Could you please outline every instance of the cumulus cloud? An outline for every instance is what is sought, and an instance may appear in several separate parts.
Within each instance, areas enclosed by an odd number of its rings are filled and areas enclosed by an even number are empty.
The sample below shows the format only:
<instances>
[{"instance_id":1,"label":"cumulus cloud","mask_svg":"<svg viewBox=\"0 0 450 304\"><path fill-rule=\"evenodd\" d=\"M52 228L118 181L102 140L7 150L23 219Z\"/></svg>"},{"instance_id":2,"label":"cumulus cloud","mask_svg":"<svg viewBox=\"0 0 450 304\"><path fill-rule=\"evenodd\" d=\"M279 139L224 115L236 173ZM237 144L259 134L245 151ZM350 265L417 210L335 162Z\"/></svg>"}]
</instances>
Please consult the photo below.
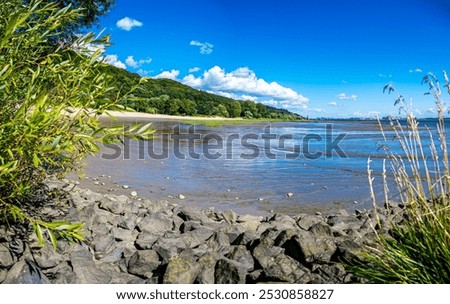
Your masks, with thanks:
<instances>
[{"instance_id":1,"label":"cumulus cloud","mask_svg":"<svg viewBox=\"0 0 450 304\"><path fill-rule=\"evenodd\" d=\"M382 78L392 78L392 74L387 75L385 74L380 73L378 76Z\"/></svg>"},{"instance_id":2,"label":"cumulus cloud","mask_svg":"<svg viewBox=\"0 0 450 304\"><path fill-rule=\"evenodd\" d=\"M422 69L418 68L414 69L410 69L409 72L410 73L416 73L414 72L418 73L422 73L424 71Z\"/></svg>"},{"instance_id":3,"label":"cumulus cloud","mask_svg":"<svg viewBox=\"0 0 450 304\"><path fill-rule=\"evenodd\" d=\"M329 102L328 105L334 107L338 106L337 105L337 103L333 101L331 102Z\"/></svg>"},{"instance_id":4,"label":"cumulus cloud","mask_svg":"<svg viewBox=\"0 0 450 304\"><path fill-rule=\"evenodd\" d=\"M119 68L126 69L126 65L121 61L119 60L117 55L107 55L106 57L105 55L104 62L106 63Z\"/></svg>"},{"instance_id":5,"label":"cumulus cloud","mask_svg":"<svg viewBox=\"0 0 450 304\"><path fill-rule=\"evenodd\" d=\"M189 73L195 73L201 70L199 67L194 67L189 69Z\"/></svg>"},{"instance_id":6,"label":"cumulus cloud","mask_svg":"<svg viewBox=\"0 0 450 304\"><path fill-rule=\"evenodd\" d=\"M144 64L148 64L152 62L152 59L150 58L145 59L141 59L137 61L134 58L134 56L128 56L125 61L126 65L127 65L133 68L137 68L143 65Z\"/></svg>"},{"instance_id":7,"label":"cumulus cloud","mask_svg":"<svg viewBox=\"0 0 450 304\"><path fill-rule=\"evenodd\" d=\"M212 91L224 91L250 95L258 97L270 97L279 100L284 100L295 101L300 103L304 103L308 102L308 99L295 91L291 89L282 86L276 82L268 82L263 79L256 76L255 72L246 67L242 67L228 73L225 70L218 66L214 66L214 67L204 72L201 77L196 77L191 74L183 78L183 83L200 89L208 89Z\"/></svg>"},{"instance_id":8,"label":"cumulus cloud","mask_svg":"<svg viewBox=\"0 0 450 304\"><path fill-rule=\"evenodd\" d=\"M357 99L357 95L354 94L348 95L345 93L341 93L336 96L341 100L349 100L356 101Z\"/></svg>"},{"instance_id":9,"label":"cumulus cloud","mask_svg":"<svg viewBox=\"0 0 450 304\"><path fill-rule=\"evenodd\" d=\"M140 27L144 24L143 23L135 19L129 18L130 17L126 17L121 19L116 22L116 26L121 29L126 31L130 31L133 27Z\"/></svg>"},{"instance_id":10,"label":"cumulus cloud","mask_svg":"<svg viewBox=\"0 0 450 304\"><path fill-rule=\"evenodd\" d=\"M153 77L156 78L165 78L175 80L177 80L178 75L179 77L180 71L178 70L173 69L170 71L164 71L159 74Z\"/></svg>"},{"instance_id":11,"label":"cumulus cloud","mask_svg":"<svg viewBox=\"0 0 450 304\"><path fill-rule=\"evenodd\" d=\"M214 45L210 43L206 42L201 42L194 40L193 39L190 43L191 46L195 46L199 47L200 51L201 54L208 55L212 53L213 51Z\"/></svg>"}]
</instances>

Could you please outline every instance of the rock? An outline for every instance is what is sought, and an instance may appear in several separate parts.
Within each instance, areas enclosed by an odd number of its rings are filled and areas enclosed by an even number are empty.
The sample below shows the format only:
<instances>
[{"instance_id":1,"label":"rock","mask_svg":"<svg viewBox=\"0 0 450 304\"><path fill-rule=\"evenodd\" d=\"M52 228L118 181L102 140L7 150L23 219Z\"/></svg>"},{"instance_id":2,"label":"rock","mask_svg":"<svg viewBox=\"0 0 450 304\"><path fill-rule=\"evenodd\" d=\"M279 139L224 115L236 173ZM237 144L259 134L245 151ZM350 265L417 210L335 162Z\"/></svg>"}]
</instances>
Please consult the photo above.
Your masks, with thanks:
<instances>
[{"instance_id":1,"label":"rock","mask_svg":"<svg viewBox=\"0 0 450 304\"><path fill-rule=\"evenodd\" d=\"M5 244L0 244L0 269L3 268L7 268L11 267L14 263L14 259L8 247L7 248Z\"/></svg>"},{"instance_id":2,"label":"rock","mask_svg":"<svg viewBox=\"0 0 450 304\"><path fill-rule=\"evenodd\" d=\"M131 197L137 197L138 195L139 194L135 191L132 191L130 194Z\"/></svg>"},{"instance_id":3,"label":"rock","mask_svg":"<svg viewBox=\"0 0 450 304\"><path fill-rule=\"evenodd\" d=\"M351 240L345 240L339 243L338 242L335 258L338 262L348 262L352 263L356 260L361 260L361 258L362 246L359 244Z\"/></svg>"},{"instance_id":4,"label":"rock","mask_svg":"<svg viewBox=\"0 0 450 304\"><path fill-rule=\"evenodd\" d=\"M112 250L114 245L115 245L115 239L113 235L96 235L96 237L94 237L94 241L92 242L91 246L94 250L100 256L107 253Z\"/></svg>"},{"instance_id":5,"label":"rock","mask_svg":"<svg viewBox=\"0 0 450 304\"><path fill-rule=\"evenodd\" d=\"M290 192L286 194L286 197L290 198L294 196L294 193Z\"/></svg>"},{"instance_id":6,"label":"rock","mask_svg":"<svg viewBox=\"0 0 450 304\"><path fill-rule=\"evenodd\" d=\"M123 185L122 188L124 189L128 189L131 188L127 185Z\"/></svg>"},{"instance_id":7,"label":"rock","mask_svg":"<svg viewBox=\"0 0 450 304\"><path fill-rule=\"evenodd\" d=\"M138 236L135 241L135 244L136 248L140 250L151 249L155 242L158 240L159 236L154 234L148 233L143 233L141 232Z\"/></svg>"},{"instance_id":8,"label":"rock","mask_svg":"<svg viewBox=\"0 0 450 304\"><path fill-rule=\"evenodd\" d=\"M160 237L157 241L153 246L152 248L162 257L163 261L163 263L168 263L171 258L178 255L180 253L188 247L186 245L181 238L176 238Z\"/></svg>"},{"instance_id":9,"label":"rock","mask_svg":"<svg viewBox=\"0 0 450 304\"><path fill-rule=\"evenodd\" d=\"M332 237L333 236L333 232L330 226L324 222L321 221L317 223L310 227L308 231L312 233L313 235L318 236Z\"/></svg>"},{"instance_id":10,"label":"rock","mask_svg":"<svg viewBox=\"0 0 450 304\"><path fill-rule=\"evenodd\" d=\"M181 239L185 244L187 248L193 248L197 247L202 244L204 244L206 240L213 236L214 232L214 231L208 228L204 227L200 227L200 228L190 231L180 236Z\"/></svg>"},{"instance_id":11,"label":"rock","mask_svg":"<svg viewBox=\"0 0 450 304\"><path fill-rule=\"evenodd\" d=\"M238 216L234 211L230 210L227 210L221 213L222 217L225 221L226 222L231 225L232 224L236 222L238 218Z\"/></svg>"},{"instance_id":12,"label":"rock","mask_svg":"<svg viewBox=\"0 0 450 304\"><path fill-rule=\"evenodd\" d=\"M143 250L135 252L128 262L128 269L129 273L145 278L151 278L155 269L160 265L158 253L153 250Z\"/></svg>"},{"instance_id":13,"label":"rock","mask_svg":"<svg viewBox=\"0 0 450 304\"><path fill-rule=\"evenodd\" d=\"M296 260L302 263L326 263L330 262L331 258L336 250L336 246L333 240L324 237L308 235L296 235L287 241L282 245L286 250L286 254L292 257Z\"/></svg>"},{"instance_id":14,"label":"rock","mask_svg":"<svg viewBox=\"0 0 450 304\"><path fill-rule=\"evenodd\" d=\"M76 278L76 283L85 284L91 284L95 283L106 284L110 282L112 277L110 274L108 274L97 268L93 261L92 256L87 250L83 248L79 248L78 250L73 252L69 255L72 268Z\"/></svg>"},{"instance_id":15,"label":"rock","mask_svg":"<svg viewBox=\"0 0 450 304\"><path fill-rule=\"evenodd\" d=\"M50 281L45 275L31 260L22 259L14 264L7 274L2 284L49 284Z\"/></svg>"},{"instance_id":16,"label":"rock","mask_svg":"<svg viewBox=\"0 0 450 304\"><path fill-rule=\"evenodd\" d=\"M239 245L241 246L232 246L230 252L227 256L230 259L238 262L243 266L244 266L247 272L252 272L254 269L254 260L250 252L250 251L247 250L245 246Z\"/></svg>"},{"instance_id":17,"label":"rock","mask_svg":"<svg viewBox=\"0 0 450 304\"><path fill-rule=\"evenodd\" d=\"M279 247L271 246L265 243L262 243L253 250L253 256L261 266L263 271L262 275L268 280L273 280L291 283L300 283L304 284L310 282L309 270L303 266L297 261L290 257L284 254L284 249Z\"/></svg>"},{"instance_id":18,"label":"rock","mask_svg":"<svg viewBox=\"0 0 450 304\"><path fill-rule=\"evenodd\" d=\"M186 198L183 194L179 194L178 197L180 200L184 200Z\"/></svg>"},{"instance_id":19,"label":"rock","mask_svg":"<svg viewBox=\"0 0 450 304\"><path fill-rule=\"evenodd\" d=\"M32 252L35 263L42 269L46 269L55 267L61 263L65 260L65 258L55 250L54 250L52 246L48 245L41 248L43 249L37 250Z\"/></svg>"},{"instance_id":20,"label":"rock","mask_svg":"<svg viewBox=\"0 0 450 304\"><path fill-rule=\"evenodd\" d=\"M201 270L200 264L196 262L195 258L191 255L180 255L170 259L163 279L163 283L168 284L191 284L195 281Z\"/></svg>"},{"instance_id":21,"label":"rock","mask_svg":"<svg viewBox=\"0 0 450 304\"><path fill-rule=\"evenodd\" d=\"M173 220L168 215L161 213L156 213L152 214L148 214L136 225L139 231L141 232L145 231L153 234L162 235L168 231L172 231L174 227Z\"/></svg>"},{"instance_id":22,"label":"rock","mask_svg":"<svg viewBox=\"0 0 450 304\"><path fill-rule=\"evenodd\" d=\"M227 235L222 232L218 231L220 232L215 232L210 238L206 240L205 244L208 248L210 251L218 253L222 255L229 253L230 249L230 245L229 238Z\"/></svg>"},{"instance_id":23,"label":"rock","mask_svg":"<svg viewBox=\"0 0 450 304\"><path fill-rule=\"evenodd\" d=\"M305 214L304 216L303 214L297 222L297 224L301 229L305 230L308 230L314 225L320 222L323 222L323 219L317 216L307 215Z\"/></svg>"},{"instance_id":24,"label":"rock","mask_svg":"<svg viewBox=\"0 0 450 304\"><path fill-rule=\"evenodd\" d=\"M184 221L193 221L198 222L202 224L215 224L217 223L212 220L203 212L196 210L183 207L182 207L173 212L177 214L178 218L179 217Z\"/></svg>"},{"instance_id":25,"label":"rock","mask_svg":"<svg viewBox=\"0 0 450 304\"><path fill-rule=\"evenodd\" d=\"M117 262L122 259L123 253L123 252L122 248L115 248L110 252L102 257L99 261L99 262L106 263L113 263Z\"/></svg>"},{"instance_id":26,"label":"rock","mask_svg":"<svg viewBox=\"0 0 450 304\"><path fill-rule=\"evenodd\" d=\"M246 266L236 261L224 258L217 260L215 268L215 284L245 284L246 280L247 270Z\"/></svg>"},{"instance_id":27,"label":"rock","mask_svg":"<svg viewBox=\"0 0 450 304\"><path fill-rule=\"evenodd\" d=\"M203 284L214 284L215 282L215 267L217 259L217 255L215 254L204 254L198 261L199 266L200 264L201 269L199 275L197 276L196 283Z\"/></svg>"}]
</instances>

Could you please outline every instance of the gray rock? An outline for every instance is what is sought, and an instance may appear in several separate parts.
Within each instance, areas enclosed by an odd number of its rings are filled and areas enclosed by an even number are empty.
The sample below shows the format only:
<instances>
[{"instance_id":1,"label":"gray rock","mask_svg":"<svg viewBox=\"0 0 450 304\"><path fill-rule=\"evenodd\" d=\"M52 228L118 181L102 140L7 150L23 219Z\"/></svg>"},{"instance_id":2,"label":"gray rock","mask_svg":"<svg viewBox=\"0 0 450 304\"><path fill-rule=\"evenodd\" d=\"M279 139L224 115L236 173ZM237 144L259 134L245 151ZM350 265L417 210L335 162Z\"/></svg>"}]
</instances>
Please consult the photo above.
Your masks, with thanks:
<instances>
[{"instance_id":1,"label":"gray rock","mask_svg":"<svg viewBox=\"0 0 450 304\"><path fill-rule=\"evenodd\" d=\"M290 257L284 254L284 249L271 246L265 243L262 243L253 250L253 256L261 266L263 271L262 275L268 280L272 280L291 283L303 283L301 284L309 283L311 279L310 277L309 270L303 266L297 261Z\"/></svg>"},{"instance_id":2,"label":"gray rock","mask_svg":"<svg viewBox=\"0 0 450 304\"><path fill-rule=\"evenodd\" d=\"M59 264L65 260L66 259L49 245L48 245L39 250L36 250L32 252L34 260L38 266L42 269L46 269L55 267Z\"/></svg>"},{"instance_id":3,"label":"gray rock","mask_svg":"<svg viewBox=\"0 0 450 304\"><path fill-rule=\"evenodd\" d=\"M7 268L11 267L14 263L14 259L8 247L4 244L0 244L0 268Z\"/></svg>"},{"instance_id":4,"label":"gray rock","mask_svg":"<svg viewBox=\"0 0 450 304\"><path fill-rule=\"evenodd\" d=\"M117 262L122 259L123 253L123 249L121 248L115 248L110 252L102 257L99 261L99 262L106 263L113 263Z\"/></svg>"},{"instance_id":5,"label":"gray rock","mask_svg":"<svg viewBox=\"0 0 450 304\"><path fill-rule=\"evenodd\" d=\"M108 274L97 268L92 258L92 255L88 251L81 247L79 250L70 253L70 261L78 283L85 284L92 284L97 283L102 284L106 284L110 282L112 277L110 274Z\"/></svg>"},{"instance_id":6,"label":"gray rock","mask_svg":"<svg viewBox=\"0 0 450 304\"><path fill-rule=\"evenodd\" d=\"M198 222L202 224L214 224L215 222L208 217L205 213L197 210L191 209L184 207L179 207L175 212L179 218L180 217L183 221L193 221Z\"/></svg>"},{"instance_id":7,"label":"gray rock","mask_svg":"<svg viewBox=\"0 0 450 304\"><path fill-rule=\"evenodd\" d=\"M135 244L136 248L140 250L151 249L152 247L158 239L159 237L160 236L150 233L141 232L138 236L135 241Z\"/></svg>"},{"instance_id":8,"label":"gray rock","mask_svg":"<svg viewBox=\"0 0 450 304\"><path fill-rule=\"evenodd\" d=\"M214 231L208 228L204 227L200 227L200 228L190 231L181 235L181 238L186 245L187 248L193 248L197 247L202 244L214 234Z\"/></svg>"},{"instance_id":9,"label":"gray rock","mask_svg":"<svg viewBox=\"0 0 450 304\"><path fill-rule=\"evenodd\" d=\"M181 238L177 238L173 237L172 238L164 237L160 237L153 246L152 249L156 251L162 258L163 259L163 263L168 263L171 258L177 255L187 248L186 244L185 244Z\"/></svg>"},{"instance_id":10,"label":"gray rock","mask_svg":"<svg viewBox=\"0 0 450 304\"><path fill-rule=\"evenodd\" d=\"M345 262L353 262L356 260L361 260L361 258L362 246L359 244L351 240L345 240L339 243L338 242L336 253L336 258L338 261Z\"/></svg>"},{"instance_id":11,"label":"gray rock","mask_svg":"<svg viewBox=\"0 0 450 304\"><path fill-rule=\"evenodd\" d=\"M333 232L330 226L326 223L322 221L319 222L311 226L308 231L317 236L333 237Z\"/></svg>"},{"instance_id":12,"label":"gray rock","mask_svg":"<svg viewBox=\"0 0 450 304\"><path fill-rule=\"evenodd\" d=\"M197 263L195 258L191 254L187 255L181 255L177 256L170 259L163 279L163 283L168 284L190 284L194 283L202 268L199 263Z\"/></svg>"},{"instance_id":13,"label":"gray rock","mask_svg":"<svg viewBox=\"0 0 450 304\"><path fill-rule=\"evenodd\" d=\"M96 235L91 245L91 246L98 255L96 256L100 256L105 254L112 250L113 250L113 246L115 245L115 239L113 235Z\"/></svg>"},{"instance_id":14,"label":"gray rock","mask_svg":"<svg viewBox=\"0 0 450 304\"><path fill-rule=\"evenodd\" d=\"M215 284L245 284L246 280L247 271L246 266L236 261L224 258L217 260L215 268Z\"/></svg>"},{"instance_id":15,"label":"gray rock","mask_svg":"<svg viewBox=\"0 0 450 304\"><path fill-rule=\"evenodd\" d=\"M203 284L214 284L215 282L215 267L217 259L218 258L216 254L205 254L198 260L198 264L202 267L201 268L199 275L197 276L196 283Z\"/></svg>"},{"instance_id":16,"label":"gray rock","mask_svg":"<svg viewBox=\"0 0 450 304\"><path fill-rule=\"evenodd\" d=\"M146 231L144 232L149 232L153 234L162 235L168 231L172 231L174 227L173 221L170 216L162 213L156 213L152 214L147 214L137 225L138 230L141 232Z\"/></svg>"},{"instance_id":17,"label":"gray rock","mask_svg":"<svg viewBox=\"0 0 450 304\"><path fill-rule=\"evenodd\" d=\"M5 269L0 269L0 285L5 279L7 274L7 270Z\"/></svg>"},{"instance_id":18,"label":"gray rock","mask_svg":"<svg viewBox=\"0 0 450 304\"><path fill-rule=\"evenodd\" d=\"M129 273L145 278L151 278L155 269L160 265L159 258L158 254L152 250L143 250L141 251L137 251L130 259L128 265L128 269Z\"/></svg>"},{"instance_id":19,"label":"gray rock","mask_svg":"<svg viewBox=\"0 0 450 304\"><path fill-rule=\"evenodd\" d=\"M52 283L57 284L73 284L78 282L76 276L76 275L73 271L71 266L66 262L62 262L55 267L49 269L43 270L44 274L50 279Z\"/></svg>"},{"instance_id":20,"label":"gray rock","mask_svg":"<svg viewBox=\"0 0 450 304\"><path fill-rule=\"evenodd\" d=\"M322 218L318 216L308 215L303 215L297 222L297 224L300 228L304 230L308 230L313 226L318 223L323 222L323 220Z\"/></svg>"},{"instance_id":21,"label":"gray rock","mask_svg":"<svg viewBox=\"0 0 450 304\"><path fill-rule=\"evenodd\" d=\"M331 258L336 250L336 245L334 240L327 238L318 236L306 235L296 235L284 243L283 246L286 250L286 254L292 257L298 261L302 263L326 263L330 262Z\"/></svg>"},{"instance_id":22,"label":"gray rock","mask_svg":"<svg viewBox=\"0 0 450 304\"><path fill-rule=\"evenodd\" d=\"M229 237L225 234L224 233L219 231L220 232L215 232L214 235L207 239L205 243L208 248L213 252L219 253L219 254L223 255L227 254L230 250L230 246Z\"/></svg>"},{"instance_id":23,"label":"gray rock","mask_svg":"<svg viewBox=\"0 0 450 304\"><path fill-rule=\"evenodd\" d=\"M7 274L2 284L47 284L51 282L45 275L31 260L22 259L15 263L12 267Z\"/></svg>"},{"instance_id":24,"label":"gray rock","mask_svg":"<svg viewBox=\"0 0 450 304\"><path fill-rule=\"evenodd\" d=\"M254 260L250 252L250 251L247 250L245 246L239 245L241 246L232 246L230 252L227 256L230 259L238 262L244 266L246 268L247 272L252 272L254 269Z\"/></svg>"}]
</instances>

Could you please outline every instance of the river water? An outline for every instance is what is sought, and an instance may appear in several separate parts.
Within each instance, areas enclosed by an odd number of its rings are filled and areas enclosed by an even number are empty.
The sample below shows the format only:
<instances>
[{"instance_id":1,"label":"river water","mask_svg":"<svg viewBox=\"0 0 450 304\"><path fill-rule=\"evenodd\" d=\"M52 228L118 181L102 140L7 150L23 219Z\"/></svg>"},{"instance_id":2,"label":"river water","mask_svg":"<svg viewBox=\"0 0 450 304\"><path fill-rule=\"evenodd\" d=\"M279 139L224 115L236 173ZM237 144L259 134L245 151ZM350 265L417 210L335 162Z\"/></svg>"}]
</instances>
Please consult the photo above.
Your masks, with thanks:
<instances>
[{"instance_id":1,"label":"river water","mask_svg":"<svg viewBox=\"0 0 450 304\"><path fill-rule=\"evenodd\" d=\"M295 214L302 212L325 212L340 209L370 208L372 204L369 194L367 171L368 157L372 159L371 167L375 177L374 183L376 195L382 197L381 172L385 151L379 145L386 144L394 151L401 153L395 140L393 131L385 131L385 143L377 121L297 122L260 123L249 125L213 127L181 125L176 122L154 121L153 126L156 130L154 139L148 142L126 141L124 146L118 145L104 147L101 153L87 159L85 173L89 176L109 175L117 185L129 185L131 189L137 191L140 197L169 200L176 203L205 208L212 207L222 210L231 209L240 213L266 214L272 212ZM436 120L421 121L421 126L436 127ZM427 131L423 128L424 146L428 146ZM181 193L186 199L179 199Z\"/></svg>"}]
</instances>

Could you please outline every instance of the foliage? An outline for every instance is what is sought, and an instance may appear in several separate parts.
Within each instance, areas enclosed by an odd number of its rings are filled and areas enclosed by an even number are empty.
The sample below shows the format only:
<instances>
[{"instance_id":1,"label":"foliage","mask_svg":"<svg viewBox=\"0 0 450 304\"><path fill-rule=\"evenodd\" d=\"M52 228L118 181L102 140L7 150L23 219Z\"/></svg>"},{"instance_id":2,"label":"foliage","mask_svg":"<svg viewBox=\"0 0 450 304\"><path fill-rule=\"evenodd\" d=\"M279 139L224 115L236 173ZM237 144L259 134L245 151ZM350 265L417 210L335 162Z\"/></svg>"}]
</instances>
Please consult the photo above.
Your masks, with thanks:
<instances>
[{"instance_id":1,"label":"foliage","mask_svg":"<svg viewBox=\"0 0 450 304\"><path fill-rule=\"evenodd\" d=\"M283 109L279 109L250 101L239 101L197 90L172 80L166 79L149 79L138 90L134 92L134 99L125 101L124 105L138 111L143 112L173 115L208 116L236 117L255 118L266 118L286 120L305 120L302 116L295 114ZM128 90L139 82L140 76L119 68L111 66L104 66L105 71L117 80L117 87L124 91Z\"/></svg>"},{"instance_id":2,"label":"foliage","mask_svg":"<svg viewBox=\"0 0 450 304\"><path fill-rule=\"evenodd\" d=\"M438 79L433 74L429 74L424 77L424 83L429 84L430 92L434 96L438 114L438 120L437 127L438 137L437 141L433 139L433 133L429 129L429 135L431 142L429 153L425 152L428 147L423 147L418 122L400 94L398 94L395 103L400 105L401 112L407 113L407 126L402 125L398 120L391 120L391 127L395 133L395 137L400 143L404 156L398 155L388 150L388 158L392 172L394 183L399 192L401 202L405 207L405 219L401 225L395 226L390 235L378 235L378 242L372 247L367 248L364 263L360 263L352 269L356 275L375 283L450 283L450 174L444 116L444 104L441 96L442 94ZM385 194L387 200L389 189L387 182L386 168L383 173ZM394 86L390 85L384 88L392 92L397 92ZM449 81L444 71L445 87L449 88ZM371 170L369 166L369 180L372 186Z\"/></svg>"},{"instance_id":3,"label":"foliage","mask_svg":"<svg viewBox=\"0 0 450 304\"><path fill-rule=\"evenodd\" d=\"M90 28L98 22L99 17L106 15L110 9L115 4L115 0L42 0L42 4L54 4L56 9L62 9L70 5L72 10L79 10L80 14L76 18L72 19L70 23L66 23L59 31L58 39L61 40L61 38L71 41L76 37L74 33L80 32L84 28ZM18 0L15 2L22 2L27 5L31 4L34 0Z\"/></svg>"},{"instance_id":4,"label":"foliage","mask_svg":"<svg viewBox=\"0 0 450 304\"><path fill-rule=\"evenodd\" d=\"M101 72L101 62L100 51L93 52L87 45L107 43L106 38L95 41L91 35L79 37L71 48L59 47L55 49L49 42L48 37L64 29L64 24L77 19L79 15L78 11L67 8L60 9L53 3L47 4L37 1L31 1L29 6L13 5L15 1L5 1L0 10L0 205L1 221L5 221L11 225L19 222L32 225L40 242L47 236L55 247L57 237L73 241L82 239L82 223L47 222L36 216L37 202L31 198L49 175L63 176L67 172L78 168L80 159L99 150L98 143L102 141L111 141L119 139L124 132L123 127L106 128L99 126L98 117L108 109L116 109L122 101L119 95L115 95L115 99L111 100L111 77ZM134 135L139 138L145 138L149 131L147 125Z\"/></svg>"}]
</instances>

